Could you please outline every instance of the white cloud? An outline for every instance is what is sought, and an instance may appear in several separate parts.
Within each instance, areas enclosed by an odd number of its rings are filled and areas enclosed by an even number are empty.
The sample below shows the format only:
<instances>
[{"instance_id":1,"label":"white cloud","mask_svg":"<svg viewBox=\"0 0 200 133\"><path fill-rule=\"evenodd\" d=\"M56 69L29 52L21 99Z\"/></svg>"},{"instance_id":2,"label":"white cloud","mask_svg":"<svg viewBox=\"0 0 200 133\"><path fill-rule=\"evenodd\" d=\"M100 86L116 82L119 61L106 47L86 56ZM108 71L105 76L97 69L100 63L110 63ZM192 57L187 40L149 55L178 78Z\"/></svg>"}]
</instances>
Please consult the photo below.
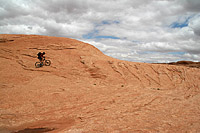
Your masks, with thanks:
<instances>
[{"instance_id":1,"label":"white cloud","mask_svg":"<svg viewBox=\"0 0 200 133\"><path fill-rule=\"evenodd\" d=\"M197 36L200 36L200 13L193 18L191 20L189 24L189 26L194 32Z\"/></svg>"},{"instance_id":2,"label":"white cloud","mask_svg":"<svg viewBox=\"0 0 200 133\"><path fill-rule=\"evenodd\" d=\"M197 61L200 57L200 1L198 0L116 0L59 0L8 0L0 0L0 33L15 34L35 34L68 37L86 41L98 48L107 55L126 60L144 62L165 62L181 60L192 60Z\"/></svg>"}]
</instances>

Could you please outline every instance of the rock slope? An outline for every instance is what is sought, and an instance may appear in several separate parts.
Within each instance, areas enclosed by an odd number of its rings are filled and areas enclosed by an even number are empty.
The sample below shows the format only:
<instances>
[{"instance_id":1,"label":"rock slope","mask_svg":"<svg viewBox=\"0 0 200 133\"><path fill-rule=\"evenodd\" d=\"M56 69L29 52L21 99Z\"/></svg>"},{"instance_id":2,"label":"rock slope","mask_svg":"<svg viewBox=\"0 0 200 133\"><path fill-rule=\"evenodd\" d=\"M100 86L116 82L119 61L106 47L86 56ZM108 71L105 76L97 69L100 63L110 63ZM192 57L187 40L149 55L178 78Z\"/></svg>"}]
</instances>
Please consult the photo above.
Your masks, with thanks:
<instances>
[{"instance_id":1,"label":"rock slope","mask_svg":"<svg viewBox=\"0 0 200 133\"><path fill-rule=\"evenodd\" d=\"M137 63L119 60L107 56L93 46L76 40L66 38L31 35L3 35L0 35L0 132L11 132L22 133L34 131L39 132L66 133L79 132L176 132L200 132L200 69L181 66L158 64ZM51 66L46 66L39 68L35 68L34 63L38 61L36 53L46 51L46 58L52 61Z\"/></svg>"}]
</instances>

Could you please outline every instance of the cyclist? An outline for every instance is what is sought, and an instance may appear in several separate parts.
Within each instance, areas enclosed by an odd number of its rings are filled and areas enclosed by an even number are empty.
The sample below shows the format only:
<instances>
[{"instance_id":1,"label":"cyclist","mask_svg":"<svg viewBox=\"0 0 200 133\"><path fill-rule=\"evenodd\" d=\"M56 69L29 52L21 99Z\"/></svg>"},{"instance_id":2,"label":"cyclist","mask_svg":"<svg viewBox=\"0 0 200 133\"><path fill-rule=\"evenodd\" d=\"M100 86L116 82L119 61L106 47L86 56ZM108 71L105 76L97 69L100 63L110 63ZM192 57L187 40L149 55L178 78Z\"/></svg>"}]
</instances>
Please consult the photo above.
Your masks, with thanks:
<instances>
[{"instance_id":1,"label":"cyclist","mask_svg":"<svg viewBox=\"0 0 200 133\"><path fill-rule=\"evenodd\" d=\"M43 65L43 61L45 53L46 52L41 53L40 51L37 55L38 55L38 59L40 60L41 67Z\"/></svg>"}]
</instances>

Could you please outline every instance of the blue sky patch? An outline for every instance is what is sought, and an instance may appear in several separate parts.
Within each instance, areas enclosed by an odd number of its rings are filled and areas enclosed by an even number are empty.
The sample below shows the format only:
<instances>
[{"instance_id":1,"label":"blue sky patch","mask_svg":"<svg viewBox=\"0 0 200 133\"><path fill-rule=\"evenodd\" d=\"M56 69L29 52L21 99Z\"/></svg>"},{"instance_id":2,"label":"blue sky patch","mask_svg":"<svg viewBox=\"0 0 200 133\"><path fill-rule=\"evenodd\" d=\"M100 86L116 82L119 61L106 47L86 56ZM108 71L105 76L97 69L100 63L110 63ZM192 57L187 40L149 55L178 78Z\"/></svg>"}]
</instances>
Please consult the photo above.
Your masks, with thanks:
<instances>
[{"instance_id":1,"label":"blue sky patch","mask_svg":"<svg viewBox=\"0 0 200 133\"><path fill-rule=\"evenodd\" d=\"M93 38L100 39L121 39L119 37L109 36L96 36Z\"/></svg>"},{"instance_id":2,"label":"blue sky patch","mask_svg":"<svg viewBox=\"0 0 200 133\"><path fill-rule=\"evenodd\" d=\"M92 33L90 33L86 35L83 35L83 38L88 39L121 39L119 37L111 36L97 36Z\"/></svg>"},{"instance_id":3,"label":"blue sky patch","mask_svg":"<svg viewBox=\"0 0 200 133\"><path fill-rule=\"evenodd\" d=\"M108 21L102 21L102 24L110 24L110 22Z\"/></svg>"},{"instance_id":4,"label":"blue sky patch","mask_svg":"<svg viewBox=\"0 0 200 133\"><path fill-rule=\"evenodd\" d=\"M95 29L89 33L82 36L83 38L88 39L93 39L99 32L99 31Z\"/></svg>"},{"instance_id":5,"label":"blue sky patch","mask_svg":"<svg viewBox=\"0 0 200 133\"><path fill-rule=\"evenodd\" d=\"M186 22L182 23L175 22L171 24L171 28L180 28L187 27L188 26L188 22L187 24Z\"/></svg>"},{"instance_id":6,"label":"blue sky patch","mask_svg":"<svg viewBox=\"0 0 200 133\"><path fill-rule=\"evenodd\" d=\"M112 21L108 20L104 20L104 21L99 22L101 23L95 24L95 25L94 29L90 32L89 33L82 36L83 38L88 39L121 39L119 37L111 36L113 35L107 36L103 36L105 35L99 36L98 33L99 35L99 31L98 29L97 31L98 27L105 25L117 24L121 23L120 22L116 20Z\"/></svg>"},{"instance_id":7,"label":"blue sky patch","mask_svg":"<svg viewBox=\"0 0 200 133\"><path fill-rule=\"evenodd\" d=\"M176 21L178 22L174 22L169 26L172 28L180 28L187 27L189 22L189 20L194 16L191 16L187 18L186 19L184 22L180 22Z\"/></svg>"},{"instance_id":8,"label":"blue sky patch","mask_svg":"<svg viewBox=\"0 0 200 133\"><path fill-rule=\"evenodd\" d=\"M102 21L101 24L107 25L113 24L117 24L121 23L117 20L112 21L106 20Z\"/></svg>"}]
</instances>

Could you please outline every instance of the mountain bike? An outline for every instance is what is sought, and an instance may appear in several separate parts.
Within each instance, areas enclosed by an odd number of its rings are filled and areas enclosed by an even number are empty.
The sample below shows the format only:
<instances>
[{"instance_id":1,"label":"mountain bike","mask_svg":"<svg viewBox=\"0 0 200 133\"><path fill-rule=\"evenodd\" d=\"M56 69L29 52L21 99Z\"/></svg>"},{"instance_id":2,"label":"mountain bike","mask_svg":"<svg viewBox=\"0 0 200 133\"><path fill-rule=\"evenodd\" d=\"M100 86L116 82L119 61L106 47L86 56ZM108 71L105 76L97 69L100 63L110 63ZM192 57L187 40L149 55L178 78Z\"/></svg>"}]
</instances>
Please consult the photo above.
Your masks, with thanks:
<instances>
[{"instance_id":1,"label":"mountain bike","mask_svg":"<svg viewBox=\"0 0 200 133\"><path fill-rule=\"evenodd\" d=\"M45 65L46 66L50 66L51 65L51 61L50 60L46 60L44 56L43 58L43 61L41 62L36 62L35 65L36 69L37 68L41 67Z\"/></svg>"}]
</instances>

